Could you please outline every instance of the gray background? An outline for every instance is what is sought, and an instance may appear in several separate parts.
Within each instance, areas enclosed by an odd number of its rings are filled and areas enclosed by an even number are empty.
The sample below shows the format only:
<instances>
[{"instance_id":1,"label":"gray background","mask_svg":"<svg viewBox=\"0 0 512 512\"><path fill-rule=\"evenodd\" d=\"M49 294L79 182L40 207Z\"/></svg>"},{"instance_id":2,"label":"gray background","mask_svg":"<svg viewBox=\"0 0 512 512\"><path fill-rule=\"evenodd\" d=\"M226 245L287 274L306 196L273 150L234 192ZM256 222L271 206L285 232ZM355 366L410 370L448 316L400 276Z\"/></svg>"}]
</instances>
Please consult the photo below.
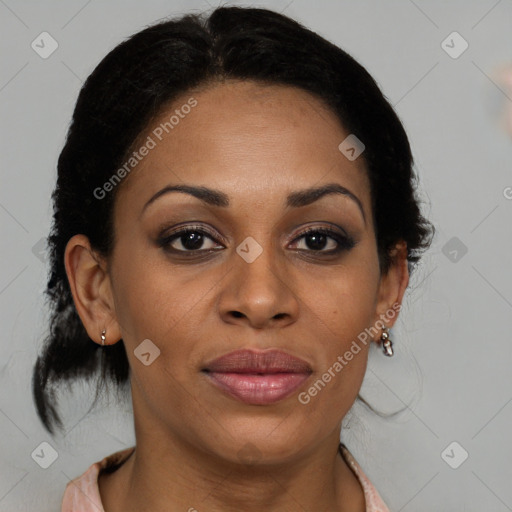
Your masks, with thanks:
<instances>
[{"instance_id":1,"label":"gray background","mask_svg":"<svg viewBox=\"0 0 512 512\"><path fill-rule=\"evenodd\" d=\"M496 72L501 65L512 66L512 1L322 1L288 0L253 4L271 7L297 19L351 53L376 79L404 123L412 144L426 215L438 226L433 246L414 275L394 334L396 356L389 359L373 350L362 394L378 409L390 412L406 406L403 414L383 420L356 404L347 419L343 438L393 511L475 511L498 512L512 510L511 432L512 412L512 352L511 347L512 273L510 269L512 202L512 140L499 119L512 104L512 93ZM162 17L211 8L206 1L28 1L0 0L2 62L0 92L2 129L0 211L2 253L0 296L2 331L0 353L0 511L58 511L65 484L104 456L134 443L130 403L103 402L88 414L93 389L81 382L72 387L73 394L62 393L62 411L66 418L67 435L52 439L39 423L32 401L30 383L32 367L46 328L43 296L46 274L39 241L48 234L51 217L50 197L56 174L56 165L80 85L107 52L126 37ZM42 31L48 31L60 46L48 59L42 59L30 46ZM470 44L459 58L449 57L440 43L455 30ZM58 459L47 469L42 469L30 455L45 440L58 452ZM453 440L459 444L444 458L454 464L460 461L463 448L470 456L455 470L441 456Z\"/></svg>"}]
</instances>

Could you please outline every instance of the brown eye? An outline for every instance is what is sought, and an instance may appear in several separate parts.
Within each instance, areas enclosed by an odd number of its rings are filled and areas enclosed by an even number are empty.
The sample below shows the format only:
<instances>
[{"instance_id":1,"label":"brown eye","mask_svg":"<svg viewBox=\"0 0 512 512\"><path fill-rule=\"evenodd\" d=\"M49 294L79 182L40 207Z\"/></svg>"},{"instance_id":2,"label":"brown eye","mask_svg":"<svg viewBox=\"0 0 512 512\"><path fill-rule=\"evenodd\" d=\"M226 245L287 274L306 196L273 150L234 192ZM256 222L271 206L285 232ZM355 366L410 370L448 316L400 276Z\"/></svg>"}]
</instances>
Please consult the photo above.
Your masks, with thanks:
<instances>
[{"instance_id":1,"label":"brown eye","mask_svg":"<svg viewBox=\"0 0 512 512\"><path fill-rule=\"evenodd\" d=\"M303 247L296 248L301 251L310 251L328 254L335 254L345 250L349 250L355 246L355 241L351 238L347 236L330 229L324 228L311 228L301 233L293 242L304 239Z\"/></svg>"},{"instance_id":2,"label":"brown eye","mask_svg":"<svg viewBox=\"0 0 512 512\"><path fill-rule=\"evenodd\" d=\"M174 252L184 253L191 252L210 251L218 247L214 242L216 242L212 234L204 228L192 226L174 232L169 235L162 238L158 241L159 246L164 248L169 251Z\"/></svg>"}]
</instances>

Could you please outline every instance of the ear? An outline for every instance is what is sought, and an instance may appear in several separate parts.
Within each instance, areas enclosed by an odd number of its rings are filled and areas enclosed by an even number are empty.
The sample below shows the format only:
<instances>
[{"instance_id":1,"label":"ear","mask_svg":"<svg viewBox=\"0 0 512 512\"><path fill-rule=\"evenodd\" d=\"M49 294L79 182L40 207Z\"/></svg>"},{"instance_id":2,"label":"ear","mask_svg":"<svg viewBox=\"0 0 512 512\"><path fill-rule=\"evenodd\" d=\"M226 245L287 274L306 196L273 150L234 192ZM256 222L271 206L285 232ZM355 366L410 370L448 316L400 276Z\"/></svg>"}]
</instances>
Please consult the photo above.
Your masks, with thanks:
<instances>
[{"instance_id":1,"label":"ear","mask_svg":"<svg viewBox=\"0 0 512 512\"><path fill-rule=\"evenodd\" d=\"M88 238L84 235L79 234L72 237L67 243L64 256L66 273L70 286L76 309L90 338L101 345L101 332L106 329L107 344L113 344L121 338L120 329L116 316L112 292L110 277L106 269L106 263L91 248Z\"/></svg>"},{"instance_id":2,"label":"ear","mask_svg":"<svg viewBox=\"0 0 512 512\"><path fill-rule=\"evenodd\" d=\"M405 241L399 241L390 253L391 263L387 272L381 276L379 287L376 311L376 315L374 325L384 325L389 328L393 326L398 317L398 313L401 307L404 294L409 282L409 276L407 254L407 246Z\"/></svg>"}]
</instances>

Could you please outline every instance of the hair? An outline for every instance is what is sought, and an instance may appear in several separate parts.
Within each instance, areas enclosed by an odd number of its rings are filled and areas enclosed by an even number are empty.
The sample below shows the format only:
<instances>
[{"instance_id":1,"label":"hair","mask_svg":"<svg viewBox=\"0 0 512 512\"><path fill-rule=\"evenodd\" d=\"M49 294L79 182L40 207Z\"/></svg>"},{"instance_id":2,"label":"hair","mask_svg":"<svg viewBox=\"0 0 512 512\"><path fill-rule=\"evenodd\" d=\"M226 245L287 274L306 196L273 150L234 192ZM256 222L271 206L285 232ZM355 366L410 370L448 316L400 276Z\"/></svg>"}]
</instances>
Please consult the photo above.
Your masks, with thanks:
<instances>
[{"instance_id":1,"label":"hair","mask_svg":"<svg viewBox=\"0 0 512 512\"><path fill-rule=\"evenodd\" d=\"M415 191L416 179L409 141L400 120L369 73L346 52L294 20L265 8L219 7L209 14L191 14L154 24L128 38L108 53L89 76L80 91L64 146L59 156L57 181L53 194L53 222L47 241L50 265L45 295L51 309L48 335L33 368L32 392L39 417L49 433L54 434L54 424L63 430L55 395L57 384L83 377L90 379L100 371L94 404L99 396L99 384L115 383L119 389L129 381L130 369L123 342L103 347L90 339L76 311L64 265L64 254L67 243L74 234L86 234L93 249L107 258L114 247L113 204L121 184L99 201L92 191L108 181L130 153L139 137L152 120L177 98L194 88L205 87L226 79L254 81L264 85L281 85L301 88L315 96L335 114L344 128L364 142L365 150L363 155L370 183L372 207L381 272L386 272L393 261L389 251L400 241L406 241L409 271L413 270L422 253L430 244L434 228L421 214Z\"/></svg>"}]
</instances>

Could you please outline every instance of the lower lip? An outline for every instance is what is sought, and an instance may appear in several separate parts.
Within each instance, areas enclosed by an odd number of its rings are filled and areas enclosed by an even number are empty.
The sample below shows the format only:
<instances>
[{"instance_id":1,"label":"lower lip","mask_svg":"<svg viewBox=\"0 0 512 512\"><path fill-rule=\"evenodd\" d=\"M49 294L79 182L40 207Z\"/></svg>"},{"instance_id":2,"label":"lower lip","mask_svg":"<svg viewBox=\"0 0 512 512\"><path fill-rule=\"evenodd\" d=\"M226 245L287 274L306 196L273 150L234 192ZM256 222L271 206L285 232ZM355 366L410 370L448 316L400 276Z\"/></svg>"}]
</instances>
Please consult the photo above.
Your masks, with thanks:
<instances>
[{"instance_id":1,"label":"lower lip","mask_svg":"<svg viewBox=\"0 0 512 512\"><path fill-rule=\"evenodd\" d=\"M235 398L245 403L253 405L264 405L273 403L282 400L290 395L304 382L309 378L310 374L298 373L284 373L257 375L258 374L213 372L207 372L206 374L211 382L221 390Z\"/></svg>"}]
</instances>

